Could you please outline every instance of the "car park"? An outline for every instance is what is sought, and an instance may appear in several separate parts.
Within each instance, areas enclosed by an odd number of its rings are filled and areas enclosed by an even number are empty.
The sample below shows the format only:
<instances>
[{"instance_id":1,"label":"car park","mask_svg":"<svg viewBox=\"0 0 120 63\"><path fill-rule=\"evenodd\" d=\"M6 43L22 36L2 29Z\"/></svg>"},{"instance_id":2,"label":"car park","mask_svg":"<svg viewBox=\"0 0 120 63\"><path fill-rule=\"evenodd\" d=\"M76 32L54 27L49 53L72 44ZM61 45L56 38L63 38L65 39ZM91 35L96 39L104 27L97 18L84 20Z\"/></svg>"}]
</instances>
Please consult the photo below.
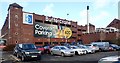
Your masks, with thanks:
<instances>
[{"instance_id":1,"label":"car park","mask_svg":"<svg viewBox=\"0 0 120 63\"><path fill-rule=\"evenodd\" d=\"M71 49L67 48L69 47L63 46L55 46L50 49L51 55L55 55L53 54L64 56L74 56L75 54L75 52Z\"/></svg>"},{"instance_id":2,"label":"car park","mask_svg":"<svg viewBox=\"0 0 120 63\"><path fill-rule=\"evenodd\" d=\"M21 58L22 61L30 59L35 58L40 60L41 58L41 51L37 50L35 45L33 44L27 43L23 43L21 44L17 44L14 49L13 53L17 58Z\"/></svg>"},{"instance_id":3,"label":"car park","mask_svg":"<svg viewBox=\"0 0 120 63\"><path fill-rule=\"evenodd\" d=\"M74 52L75 50L75 54L78 55L87 54L87 50L82 48L80 48L77 46L70 46L71 50L72 48Z\"/></svg>"}]
</instances>

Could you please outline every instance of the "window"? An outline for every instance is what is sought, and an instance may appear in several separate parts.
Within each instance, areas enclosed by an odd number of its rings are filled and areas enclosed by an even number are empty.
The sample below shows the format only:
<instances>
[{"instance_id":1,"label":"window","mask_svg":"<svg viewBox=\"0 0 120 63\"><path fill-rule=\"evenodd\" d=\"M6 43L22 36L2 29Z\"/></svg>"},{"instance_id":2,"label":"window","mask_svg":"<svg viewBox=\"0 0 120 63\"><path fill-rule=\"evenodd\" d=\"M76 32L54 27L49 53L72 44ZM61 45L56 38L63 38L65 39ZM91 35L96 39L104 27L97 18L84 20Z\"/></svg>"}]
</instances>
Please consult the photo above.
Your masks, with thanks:
<instances>
[{"instance_id":1,"label":"window","mask_svg":"<svg viewBox=\"0 0 120 63\"><path fill-rule=\"evenodd\" d=\"M35 22L41 22L42 23L44 21L40 20L35 20Z\"/></svg>"},{"instance_id":2,"label":"window","mask_svg":"<svg viewBox=\"0 0 120 63\"><path fill-rule=\"evenodd\" d=\"M15 35L18 35L18 32L15 32Z\"/></svg>"},{"instance_id":3,"label":"window","mask_svg":"<svg viewBox=\"0 0 120 63\"><path fill-rule=\"evenodd\" d=\"M64 45L65 42L60 42L61 45Z\"/></svg>"},{"instance_id":4,"label":"window","mask_svg":"<svg viewBox=\"0 0 120 63\"><path fill-rule=\"evenodd\" d=\"M19 24L15 24L16 28L18 25Z\"/></svg>"},{"instance_id":5,"label":"window","mask_svg":"<svg viewBox=\"0 0 120 63\"><path fill-rule=\"evenodd\" d=\"M58 42L54 42L51 44L58 44Z\"/></svg>"},{"instance_id":6,"label":"window","mask_svg":"<svg viewBox=\"0 0 120 63\"><path fill-rule=\"evenodd\" d=\"M52 49L59 49L59 47L55 47Z\"/></svg>"},{"instance_id":7,"label":"window","mask_svg":"<svg viewBox=\"0 0 120 63\"><path fill-rule=\"evenodd\" d=\"M44 45L48 45L49 43L48 42L44 42Z\"/></svg>"},{"instance_id":8,"label":"window","mask_svg":"<svg viewBox=\"0 0 120 63\"><path fill-rule=\"evenodd\" d=\"M43 42L35 42L35 44L43 44Z\"/></svg>"}]
</instances>

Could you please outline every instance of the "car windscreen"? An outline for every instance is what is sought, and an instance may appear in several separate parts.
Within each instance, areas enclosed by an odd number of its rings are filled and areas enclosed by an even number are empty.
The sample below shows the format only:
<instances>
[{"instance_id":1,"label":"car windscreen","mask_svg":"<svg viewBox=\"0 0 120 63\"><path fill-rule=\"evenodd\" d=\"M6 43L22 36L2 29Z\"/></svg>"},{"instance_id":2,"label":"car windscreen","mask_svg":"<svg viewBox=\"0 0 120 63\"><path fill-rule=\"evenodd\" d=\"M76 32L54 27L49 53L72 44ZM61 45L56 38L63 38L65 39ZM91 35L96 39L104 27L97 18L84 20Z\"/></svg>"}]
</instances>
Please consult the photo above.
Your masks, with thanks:
<instances>
[{"instance_id":1,"label":"car windscreen","mask_svg":"<svg viewBox=\"0 0 120 63\"><path fill-rule=\"evenodd\" d=\"M70 47L73 49L79 49L79 47Z\"/></svg>"},{"instance_id":2,"label":"car windscreen","mask_svg":"<svg viewBox=\"0 0 120 63\"><path fill-rule=\"evenodd\" d=\"M67 47L60 47L61 50L66 50L70 48Z\"/></svg>"},{"instance_id":3,"label":"car windscreen","mask_svg":"<svg viewBox=\"0 0 120 63\"><path fill-rule=\"evenodd\" d=\"M31 44L23 44L23 49L35 49L36 48L35 45Z\"/></svg>"}]
</instances>

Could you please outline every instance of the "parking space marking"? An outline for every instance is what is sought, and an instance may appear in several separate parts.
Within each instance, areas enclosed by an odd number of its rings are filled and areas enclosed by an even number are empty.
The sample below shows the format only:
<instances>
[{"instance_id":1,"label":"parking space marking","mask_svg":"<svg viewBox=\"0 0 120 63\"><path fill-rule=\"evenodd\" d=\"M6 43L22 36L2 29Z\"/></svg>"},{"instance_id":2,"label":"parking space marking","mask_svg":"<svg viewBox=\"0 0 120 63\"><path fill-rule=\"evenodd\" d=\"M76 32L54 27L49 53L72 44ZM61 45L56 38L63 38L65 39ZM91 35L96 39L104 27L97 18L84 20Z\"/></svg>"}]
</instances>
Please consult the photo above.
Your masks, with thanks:
<instances>
[{"instance_id":1,"label":"parking space marking","mask_svg":"<svg viewBox=\"0 0 120 63\"><path fill-rule=\"evenodd\" d=\"M11 57L17 61L22 61L20 59L12 55L9 56Z\"/></svg>"}]
</instances>

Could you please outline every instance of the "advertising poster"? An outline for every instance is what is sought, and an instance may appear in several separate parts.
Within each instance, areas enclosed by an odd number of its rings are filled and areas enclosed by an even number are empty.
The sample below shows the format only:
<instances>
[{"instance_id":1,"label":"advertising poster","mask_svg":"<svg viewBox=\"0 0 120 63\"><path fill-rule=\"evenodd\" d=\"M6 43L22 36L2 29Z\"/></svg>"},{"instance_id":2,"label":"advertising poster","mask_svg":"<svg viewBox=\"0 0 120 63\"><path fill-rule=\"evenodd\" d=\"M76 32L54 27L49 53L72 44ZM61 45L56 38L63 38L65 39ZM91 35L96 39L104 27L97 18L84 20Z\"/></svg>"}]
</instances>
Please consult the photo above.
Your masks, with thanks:
<instances>
[{"instance_id":1,"label":"advertising poster","mask_svg":"<svg viewBox=\"0 0 120 63\"><path fill-rule=\"evenodd\" d=\"M34 25L34 36L37 37L51 38L70 38L72 34L72 32L70 28L63 26L54 25L41 23L40 22L36 22ZM69 32L69 30L70 30L70 31ZM68 37L68 35L69 35L69 36Z\"/></svg>"}]
</instances>

